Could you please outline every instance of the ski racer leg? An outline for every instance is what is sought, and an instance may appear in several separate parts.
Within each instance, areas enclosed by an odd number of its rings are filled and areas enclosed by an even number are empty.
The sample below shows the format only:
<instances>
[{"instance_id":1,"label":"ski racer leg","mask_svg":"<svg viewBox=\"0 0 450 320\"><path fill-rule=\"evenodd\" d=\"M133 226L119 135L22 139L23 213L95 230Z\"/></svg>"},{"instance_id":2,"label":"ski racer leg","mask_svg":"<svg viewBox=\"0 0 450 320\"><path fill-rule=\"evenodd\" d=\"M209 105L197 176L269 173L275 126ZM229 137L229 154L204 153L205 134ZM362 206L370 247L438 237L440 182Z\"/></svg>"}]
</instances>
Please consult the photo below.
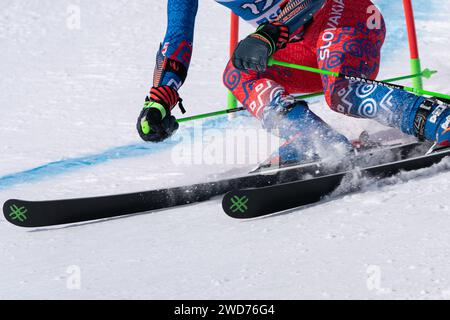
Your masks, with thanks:
<instances>
[{"instance_id":1,"label":"ski racer leg","mask_svg":"<svg viewBox=\"0 0 450 320\"><path fill-rule=\"evenodd\" d=\"M340 113L355 117L372 119L382 124L400 129L405 133L416 136L421 140L429 140L434 141L443 146L450 146L450 109L448 105L437 100L431 100L401 90L357 82L348 81L329 76L322 76L322 80L327 103L334 110ZM343 5L338 2L330 2L320 13L319 19L323 21L322 29L317 39L317 61L320 68L349 75L372 79L376 79L380 65L380 54L386 32L386 27L380 12L378 15L378 25L373 25L369 23L368 7L372 5L371 1L363 0L360 6L349 6L348 2L342 1ZM306 40L311 43L316 40L312 37Z\"/></svg>"},{"instance_id":2,"label":"ski racer leg","mask_svg":"<svg viewBox=\"0 0 450 320\"><path fill-rule=\"evenodd\" d=\"M223 78L224 84L249 111L253 115L262 122L263 127L267 130L273 132L288 142L279 149L279 156L282 161L294 162L303 161L305 157L309 158L337 151L343 154L349 150L351 145L345 137L337 132L311 111L305 101L296 101L290 93L316 92L321 90L321 80L317 75L306 72L275 66L268 68L265 72L247 71L237 70L231 62L227 65ZM314 52L309 50L299 43L288 44L285 49L279 51L276 55L281 58L294 60L306 64L311 63L316 64Z\"/></svg>"}]
</instances>

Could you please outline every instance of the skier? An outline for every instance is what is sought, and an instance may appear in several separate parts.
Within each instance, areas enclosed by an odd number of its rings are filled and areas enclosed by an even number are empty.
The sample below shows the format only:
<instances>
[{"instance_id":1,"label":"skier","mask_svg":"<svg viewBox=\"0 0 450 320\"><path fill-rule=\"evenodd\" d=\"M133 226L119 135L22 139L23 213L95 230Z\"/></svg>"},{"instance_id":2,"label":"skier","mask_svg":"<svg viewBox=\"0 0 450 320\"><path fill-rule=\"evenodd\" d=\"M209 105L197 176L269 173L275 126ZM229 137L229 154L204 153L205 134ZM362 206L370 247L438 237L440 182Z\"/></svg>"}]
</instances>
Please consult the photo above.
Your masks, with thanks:
<instances>
[{"instance_id":1,"label":"skier","mask_svg":"<svg viewBox=\"0 0 450 320\"><path fill-rule=\"evenodd\" d=\"M316 154L320 148L342 150L351 150L351 145L345 137L337 132L311 111L305 101L296 101L290 94L324 91L327 104L335 111L353 117L373 119L385 125L397 128L422 140L429 140L443 146L450 145L450 107L440 101L419 96L400 90L357 82L353 82L330 76L323 76L276 66L267 67L268 58L272 56L276 59L370 79L376 79L380 66L380 54L387 28L380 13L377 26L369 22L375 7L370 0L215 0L225 6L243 19L257 26L257 30L240 42L226 68L223 76L224 84L251 113L262 122L264 128L275 132L288 141L278 152L282 161L298 161L312 150ZM170 137L179 127L171 111L179 103L183 110L178 91L186 79L191 57L195 17L199 0L168 0L168 26L166 36L158 51L153 85L137 123L138 132L145 141L158 142Z\"/></svg>"}]
</instances>

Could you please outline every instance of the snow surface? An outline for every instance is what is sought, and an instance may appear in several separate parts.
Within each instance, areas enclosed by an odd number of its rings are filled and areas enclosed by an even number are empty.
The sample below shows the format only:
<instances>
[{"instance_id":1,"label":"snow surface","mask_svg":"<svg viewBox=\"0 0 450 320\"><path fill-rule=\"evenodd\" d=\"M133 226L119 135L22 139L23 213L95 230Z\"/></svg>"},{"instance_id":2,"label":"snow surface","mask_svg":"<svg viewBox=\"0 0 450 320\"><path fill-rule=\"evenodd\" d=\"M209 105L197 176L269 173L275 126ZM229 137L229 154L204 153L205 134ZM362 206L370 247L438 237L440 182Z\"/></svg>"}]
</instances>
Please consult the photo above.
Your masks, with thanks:
<instances>
[{"instance_id":1,"label":"snow surface","mask_svg":"<svg viewBox=\"0 0 450 320\"><path fill-rule=\"evenodd\" d=\"M336 195L317 205L268 218L243 222L230 219L223 214L219 199L196 205L114 220L42 230L23 230L10 225L0 218L0 298L79 299L107 298L170 299L349 299L450 299L450 199L450 163L446 162L433 168L405 174L381 182L367 181L362 192L349 195ZM180 148L200 125L182 127L177 138L163 145L147 145L140 142L135 131L135 121L151 81L155 52L165 30L165 1L127 1L47 0L35 1L17 0L0 3L0 68L2 75L0 82L0 152L0 203L11 197L35 200L86 196L136 191L187 183L246 171L258 162L255 158L238 165L231 163L179 163ZM212 1L201 1L196 34L195 51L188 81L181 91L190 115L224 108L226 93L221 84L221 74L226 62L228 12ZM415 1L424 68L439 69L439 74L425 83L430 90L448 91L450 68L446 45L450 31L448 1ZM383 68L380 78L408 73L408 54L400 1L378 0L386 15L390 31L383 55ZM247 128L255 130L260 126L252 118L240 117L229 122L224 118L203 123L207 138L194 155L224 142L223 129L239 132ZM314 105L313 109L350 137L365 129L376 131L382 128L368 121L349 119L328 110L321 102ZM262 160L271 151L261 149L256 151ZM79 29L76 18L78 9L81 17ZM251 29L243 25L242 36Z\"/></svg>"}]
</instances>

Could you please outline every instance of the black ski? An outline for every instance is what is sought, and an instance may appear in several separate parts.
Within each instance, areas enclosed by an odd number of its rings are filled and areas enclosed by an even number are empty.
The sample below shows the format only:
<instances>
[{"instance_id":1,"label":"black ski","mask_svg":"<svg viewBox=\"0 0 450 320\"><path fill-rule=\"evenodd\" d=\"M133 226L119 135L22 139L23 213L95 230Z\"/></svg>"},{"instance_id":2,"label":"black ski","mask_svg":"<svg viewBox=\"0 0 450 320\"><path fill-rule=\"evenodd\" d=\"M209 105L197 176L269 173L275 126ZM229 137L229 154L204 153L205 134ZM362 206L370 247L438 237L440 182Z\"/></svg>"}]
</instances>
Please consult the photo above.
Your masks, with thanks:
<instances>
[{"instance_id":1,"label":"black ski","mask_svg":"<svg viewBox=\"0 0 450 320\"><path fill-rule=\"evenodd\" d=\"M288 182L300 179L306 175L317 175L325 171L316 163L283 168L269 172L251 174L240 177L185 186L125 194L86 198L43 201L27 201L14 199L6 201L3 207L3 212L7 221L20 227L40 227L83 222L128 215L189 204L208 200L213 197L220 195L237 188L261 187L283 182Z\"/></svg>"},{"instance_id":2,"label":"black ski","mask_svg":"<svg viewBox=\"0 0 450 320\"><path fill-rule=\"evenodd\" d=\"M381 178L395 175L401 171L408 171L426 168L438 163L446 157L450 156L450 148L435 152L429 155L417 156L411 158L405 157L397 161L389 163L341 172L309 179L259 188L253 188L232 190L224 196L222 204L225 213L231 217L239 219L244 219L260 217L318 202L319 201L336 190L346 176L353 175L360 177L368 176ZM356 190L359 185L354 185Z\"/></svg>"},{"instance_id":3,"label":"black ski","mask_svg":"<svg viewBox=\"0 0 450 320\"><path fill-rule=\"evenodd\" d=\"M414 153L425 150L428 146L417 143L390 146L367 153L350 157L346 161L335 164L328 164L319 162L263 171L239 177L228 179L172 188L160 189L134 193L88 198L40 201L8 200L3 207L4 216L10 223L23 227L40 227L83 222L129 215L205 201L233 190L254 187L264 187L276 184L292 182L312 177L317 177L330 174L348 169L356 164L366 163L367 159L380 163L387 161L382 159L376 160L376 155L381 155L385 159L399 159L407 157Z\"/></svg>"}]
</instances>

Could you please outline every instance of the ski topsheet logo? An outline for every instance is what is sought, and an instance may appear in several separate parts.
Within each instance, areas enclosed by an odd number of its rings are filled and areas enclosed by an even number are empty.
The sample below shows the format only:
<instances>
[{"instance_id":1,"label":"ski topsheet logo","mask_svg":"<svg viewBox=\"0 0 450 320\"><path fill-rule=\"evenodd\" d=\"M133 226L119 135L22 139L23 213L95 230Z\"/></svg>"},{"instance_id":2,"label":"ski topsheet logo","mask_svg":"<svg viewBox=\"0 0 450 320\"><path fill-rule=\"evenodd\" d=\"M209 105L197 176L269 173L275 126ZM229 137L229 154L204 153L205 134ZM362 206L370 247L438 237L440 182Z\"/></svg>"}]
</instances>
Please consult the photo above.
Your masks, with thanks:
<instances>
[{"instance_id":1,"label":"ski topsheet logo","mask_svg":"<svg viewBox=\"0 0 450 320\"><path fill-rule=\"evenodd\" d=\"M248 204L249 200L247 196L243 196L241 197L237 196L233 196L230 200L230 210L234 213L238 212L243 213L245 213L248 209Z\"/></svg>"},{"instance_id":2,"label":"ski topsheet logo","mask_svg":"<svg viewBox=\"0 0 450 320\"><path fill-rule=\"evenodd\" d=\"M11 206L10 207L10 211L9 216L11 219L12 220L17 220L21 222L23 222L27 220L28 218L26 214L27 214L28 210L24 207L18 207L17 205L13 205Z\"/></svg>"}]
</instances>

